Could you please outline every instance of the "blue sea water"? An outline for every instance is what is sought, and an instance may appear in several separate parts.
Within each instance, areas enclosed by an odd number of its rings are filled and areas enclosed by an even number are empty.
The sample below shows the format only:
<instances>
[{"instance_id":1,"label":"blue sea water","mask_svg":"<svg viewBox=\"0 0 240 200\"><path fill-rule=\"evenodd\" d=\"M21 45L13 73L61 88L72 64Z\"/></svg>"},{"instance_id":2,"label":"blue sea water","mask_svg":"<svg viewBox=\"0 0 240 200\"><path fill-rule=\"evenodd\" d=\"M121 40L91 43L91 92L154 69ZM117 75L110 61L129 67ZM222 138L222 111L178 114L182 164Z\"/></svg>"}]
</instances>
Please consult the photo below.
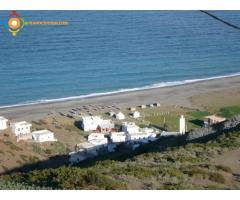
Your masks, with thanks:
<instances>
[{"instance_id":1,"label":"blue sea water","mask_svg":"<svg viewBox=\"0 0 240 200\"><path fill-rule=\"evenodd\" d=\"M0 25L0 107L4 106L53 101L96 95L100 94L146 88L180 84L198 79L203 79L240 73L240 31L227 26L198 11L19 11L18 13L27 21L69 21L69 26L27 26L18 33L15 39ZM216 15L240 27L240 11L211 11ZM8 17L9 12L0 10L0 21Z\"/></svg>"}]
</instances>

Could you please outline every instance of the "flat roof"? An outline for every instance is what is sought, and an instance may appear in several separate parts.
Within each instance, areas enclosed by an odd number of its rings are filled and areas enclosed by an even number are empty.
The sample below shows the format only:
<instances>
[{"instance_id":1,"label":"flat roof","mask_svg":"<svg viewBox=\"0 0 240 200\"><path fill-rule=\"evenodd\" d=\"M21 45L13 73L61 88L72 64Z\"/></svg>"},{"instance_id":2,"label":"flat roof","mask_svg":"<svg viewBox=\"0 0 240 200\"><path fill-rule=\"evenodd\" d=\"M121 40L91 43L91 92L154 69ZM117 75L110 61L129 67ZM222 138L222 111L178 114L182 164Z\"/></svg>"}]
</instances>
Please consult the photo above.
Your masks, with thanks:
<instances>
[{"instance_id":1,"label":"flat roof","mask_svg":"<svg viewBox=\"0 0 240 200\"><path fill-rule=\"evenodd\" d=\"M15 125L33 125L31 123L24 121L19 121L21 122L16 122L10 124L17 126Z\"/></svg>"},{"instance_id":2,"label":"flat roof","mask_svg":"<svg viewBox=\"0 0 240 200\"><path fill-rule=\"evenodd\" d=\"M142 132L136 132L132 133L128 133L128 135L132 135L136 136L137 135L142 135L140 136L144 135L148 135L148 133Z\"/></svg>"},{"instance_id":3,"label":"flat roof","mask_svg":"<svg viewBox=\"0 0 240 200\"><path fill-rule=\"evenodd\" d=\"M207 119L211 119L217 121L225 121L226 119L226 118L215 115L210 115L203 118Z\"/></svg>"},{"instance_id":4,"label":"flat roof","mask_svg":"<svg viewBox=\"0 0 240 200\"><path fill-rule=\"evenodd\" d=\"M9 120L5 118L6 117L0 116L0 120Z\"/></svg>"},{"instance_id":5,"label":"flat roof","mask_svg":"<svg viewBox=\"0 0 240 200\"><path fill-rule=\"evenodd\" d=\"M42 135L54 134L54 133L48 130L40 130L38 131L34 131L33 130L32 135L39 135L37 136Z\"/></svg>"},{"instance_id":6,"label":"flat roof","mask_svg":"<svg viewBox=\"0 0 240 200\"><path fill-rule=\"evenodd\" d=\"M93 144L88 142L85 142L77 144L77 147L85 149L90 149L95 147L97 146Z\"/></svg>"},{"instance_id":7,"label":"flat roof","mask_svg":"<svg viewBox=\"0 0 240 200\"><path fill-rule=\"evenodd\" d=\"M109 134L113 135L118 136L126 136L126 133L124 132L112 132Z\"/></svg>"}]
</instances>

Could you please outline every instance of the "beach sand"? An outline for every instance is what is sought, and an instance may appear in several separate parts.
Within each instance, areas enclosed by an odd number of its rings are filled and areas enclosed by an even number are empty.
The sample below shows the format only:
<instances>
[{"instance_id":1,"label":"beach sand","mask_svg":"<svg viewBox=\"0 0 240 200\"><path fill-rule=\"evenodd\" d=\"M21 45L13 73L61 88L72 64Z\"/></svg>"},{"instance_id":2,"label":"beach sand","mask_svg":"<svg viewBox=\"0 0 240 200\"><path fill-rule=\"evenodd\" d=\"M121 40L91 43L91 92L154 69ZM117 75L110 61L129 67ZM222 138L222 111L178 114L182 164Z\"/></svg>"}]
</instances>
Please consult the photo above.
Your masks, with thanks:
<instances>
[{"instance_id":1,"label":"beach sand","mask_svg":"<svg viewBox=\"0 0 240 200\"><path fill-rule=\"evenodd\" d=\"M90 98L51 103L42 104L8 108L0 109L0 116L4 116L11 120L37 120L47 116L50 112L54 113L61 112L66 112L74 108L85 105L98 105L105 106L114 105L121 108L125 108L131 106L137 106L143 104L148 104L156 102L160 102L162 106L166 106L177 105L192 108L198 108L205 105L201 102L206 102L211 104L211 100L213 96L220 100L225 98L234 99L239 105L240 101L240 75L235 77L221 78L210 80L203 81L182 85L176 86L172 86L160 88L143 90L139 91L122 93L105 96L94 97ZM212 102L213 107L215 102Z\"/></svg>"}]
</instances>

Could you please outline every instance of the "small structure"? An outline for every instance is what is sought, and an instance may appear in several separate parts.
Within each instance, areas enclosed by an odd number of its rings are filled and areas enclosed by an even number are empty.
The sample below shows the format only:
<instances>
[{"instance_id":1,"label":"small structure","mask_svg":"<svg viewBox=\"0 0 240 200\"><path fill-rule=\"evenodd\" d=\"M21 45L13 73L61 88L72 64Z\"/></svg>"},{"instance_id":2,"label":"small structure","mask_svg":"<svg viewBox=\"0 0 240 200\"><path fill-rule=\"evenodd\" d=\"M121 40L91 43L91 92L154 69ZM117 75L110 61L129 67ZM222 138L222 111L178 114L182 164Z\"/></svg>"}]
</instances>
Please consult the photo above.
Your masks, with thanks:
<instances>
[{"instance_id":1,"label":"small structure","mask_svg":"<svg viewBox=\"0 0 240 200\"><path fill-rule=\"evenodd\" d=\"M147 108L145 107L147 106L143 104L143 105L138 106L143 109Z\"/></svg>"},{"instance_id":2,"label":"small structure","mask_svg":"<svg viewBox=\"0 0 240 200\"><path fill-rule=\"evenodd\" d=\"M135 133L128 133L127 136L127 140L130 141L134 141L132 142L142 140L148 137L149 136L145 133L141 132L137 132Z\"/></svg>"},{"instance_id":3,"label":"small structure","mask_svg":"<svg viewBox=\"0 0 240 200\"><path fill-rule=\"evenodd\" d=\"M227 119L226 118L214 115L212 115L204 117L204 124L205 126L209 126L215 124L223 122Z\"/></svg>"},{"instance_id":4,"label":"small structure","mask_svg":"<svg viewBox=\"0 0 240 200\"><path fill-rule=\"evenodd\" d=\"M76 145L76 152L73 152L69 153L69 160L70 164L74 164L85 160L89 158L96 157L98 155L98 151L100 147L88 142L86 142Z\"/></svg>"},{"instance_id":5,"label":"small structure","mask_svg":"<svg viewBox=\"0 0 240 200\"><path fill-rule=\"evenodd\" d=\"M122 131L124 131L126 133L138 133L140 128L133 122L124 122L122 125Z\"/></svg>"},{"instance_id":6,"label":"small structure","mask_svg":"<svg viewBox=\"0 0 240 200\"><path fill-rule=\"evenodd\" d=\"M181 115L179 122L179 133L181 134L185 134L186 130L186 121L183 115Z\"/></svg>"},{"instance_id":7,"label":"small structure","mask_svg":"<svg viewBox=\"0 0 240 200\"><path fill-rule=\"evenodd\" d=\"M154 106L159 107L161 107L161 104L157 102L158 103L154 103Z\"/></svg>"},{"instance_id":8,"label":"small structure","mask_svg":"<svg viewBox=\"0 0 240 200\"><path fill-rule=\"evenodd\" d=\"M100 124L101 124L103 119L99 116L83 116L82 119L82 129L85 131L93 131L97 129Z\"/></svg>"},{"instance_id":9,"label":"small structure","mask_svg":"<svg viewBox=\"0 0 240 200\"><path fill-rule=\"evenodd\" d=\"M130 141L134 142L137 141L143 143L148 143L150 141L154 141L158 138L156 138L156 134L153 129L149 128L140 128L139 127L138 132L128 132L127 136L127 140Z\"/></svg>"},{"instance_id":10,"label":"small structure","mask_svg":"<svg viewBox=\"0 0 240 200\"><path fill-rule=\"evenodd\" d=\"M134 107L130 107L129 110L132 111L136 111L136 108Z\"/></svg>"},{"instance_id":11,"label":"small structure","mask_svg":"<svg viewBox=\"0 0 240 200\"><path fill-rule=\"evenodd\" d=\"M8 119L4 118L5 117L0 116L0 130L4 130L7 129L7 125Z\"/></svg>"},{"instance_id":12,"label":"small structure","mask_svg":"<svg viewBox=\"0 0 240 200\"><path fill-rule=\"evenodd\" d=\"M161 132L160 136L163 137L174 136L178 136L181 134L178 132L170 132L164 131L162 132Z\"/></svg>"},{"instance_id":13,"label":"small structure","mask_svg":"<svg viewBox=\"0 0 240 200\"><path fill-rule=\"evenodd\" d=\"M109 132L114 128L114 124L110 121L112 120L102 120L102 121L98 126L97 130L99 130L101 132Z\"/></svg>"},{"instance_id":14,"label":"small structure","mask_svg":"<svg viewBox=\"0 0 240 200\"><path fill-rule=\"evenodd\" d=\"M25 121L20 121L22 122L11 123L10 126L12 131L15 136L17 136L26 135L31 133L31 130L32 124Z\"/></svg>"},{"instance_id":15,"label":"small structure","mask_svg":"<svg viewBox=\"0 0 240 200\"><path fill-rule=\"evenodd\" d=\"M119 143L126 142L126 136L125 132L111 132L110 134L110 138L113 143Z\"/></svg>"},{"instance_id":16,"label":"small structure","mask_svg":"<svg viewBox=\"0 0 240 200\"><path fill-rule=\"evenodd\" d=\"M109 116L113 117L115 114L115 112L111 111L108 112Z\"/></svg>"},{"instance_id":17,"label":"small structure","mask_svg":"<svg viewBox=\"0 0 240 200\"><path fill-rule=\"evenodd\" d=\"M118 120L124 120L125 119L125 115L121 112L117 112L119 113L115 114L115 118Z\"/></svg>"},{"instance_id":18,"label":"small structure","mask_svg":"<svg viewBox=\"0 0 240 200\"><path fill-rule=\"evenodd\" d=\"M129 114L134 118L135 118L135 119L140 117L140 113L137 111L135 111Z\"/></svg>"},{"instance_id":19,"label":"small structure","mask_svg":"<svg viewBox=\"0 0 240 200\"><path fill-rule=\"evenodd\" d=\"M151 108L155 107L154 106L154 104L149 104L148 106Z\"/></svg>"},{"instance_id":20,"label":"small structure","mask_svg":"<svg viewBox=\"0 0 240 200\"><path fill-rule=\"evenodd\" d=\"M108 144L108 140L109 139L105 138L104 134L100 133L91 133L88 137L88 142L92 144L100 146L102 145L106 146Z\"/></svg>"},{"instance_id":21,"label":"small structure","mask_svg":"<svg viewBox=\"0 0 240 200\"><path fill-rule=\"evenodd\" d=\"M42 143L43 142L53 142L57 141L54 136L54 133L48 130L41 130L37 131L33 131L32 133L32 137L34 141Z\"/></svg>"}]
</instances>

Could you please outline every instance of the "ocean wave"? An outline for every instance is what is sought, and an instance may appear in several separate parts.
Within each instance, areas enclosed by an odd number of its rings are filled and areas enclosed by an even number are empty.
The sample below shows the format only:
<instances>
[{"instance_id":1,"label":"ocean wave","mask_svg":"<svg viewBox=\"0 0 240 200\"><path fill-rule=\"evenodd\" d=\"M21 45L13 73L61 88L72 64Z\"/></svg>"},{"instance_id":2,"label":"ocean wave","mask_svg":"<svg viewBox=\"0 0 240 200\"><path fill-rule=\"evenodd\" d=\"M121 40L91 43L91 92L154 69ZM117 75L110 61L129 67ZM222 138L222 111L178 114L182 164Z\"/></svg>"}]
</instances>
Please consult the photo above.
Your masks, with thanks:
<instances>
[{"instance_id":1,"label":"ocean wave","mask_svg":"<svg viewBox=\"0 0 240 200\"><path fill-rule=\"evenodd\" d=\"M194 79L179 81L162 82L149 85L141 87L131 88L125 89L121 89L114 91L98 93L93 93L85 95L74 96L61 98L55 99L47 99L32 101L16 104L12 105L0 106L0 109L9 108L20 107L32 105L46 104L51 103L62 102L74 100L90 98L96 97L105 96L123 93L139 91L153 89L166 87L182 85L192 83L210 80L225 78L231 77L240 76L240 72L232 74L220 76L210 77L208 78Z\"/></svg>"}]
</instances>

